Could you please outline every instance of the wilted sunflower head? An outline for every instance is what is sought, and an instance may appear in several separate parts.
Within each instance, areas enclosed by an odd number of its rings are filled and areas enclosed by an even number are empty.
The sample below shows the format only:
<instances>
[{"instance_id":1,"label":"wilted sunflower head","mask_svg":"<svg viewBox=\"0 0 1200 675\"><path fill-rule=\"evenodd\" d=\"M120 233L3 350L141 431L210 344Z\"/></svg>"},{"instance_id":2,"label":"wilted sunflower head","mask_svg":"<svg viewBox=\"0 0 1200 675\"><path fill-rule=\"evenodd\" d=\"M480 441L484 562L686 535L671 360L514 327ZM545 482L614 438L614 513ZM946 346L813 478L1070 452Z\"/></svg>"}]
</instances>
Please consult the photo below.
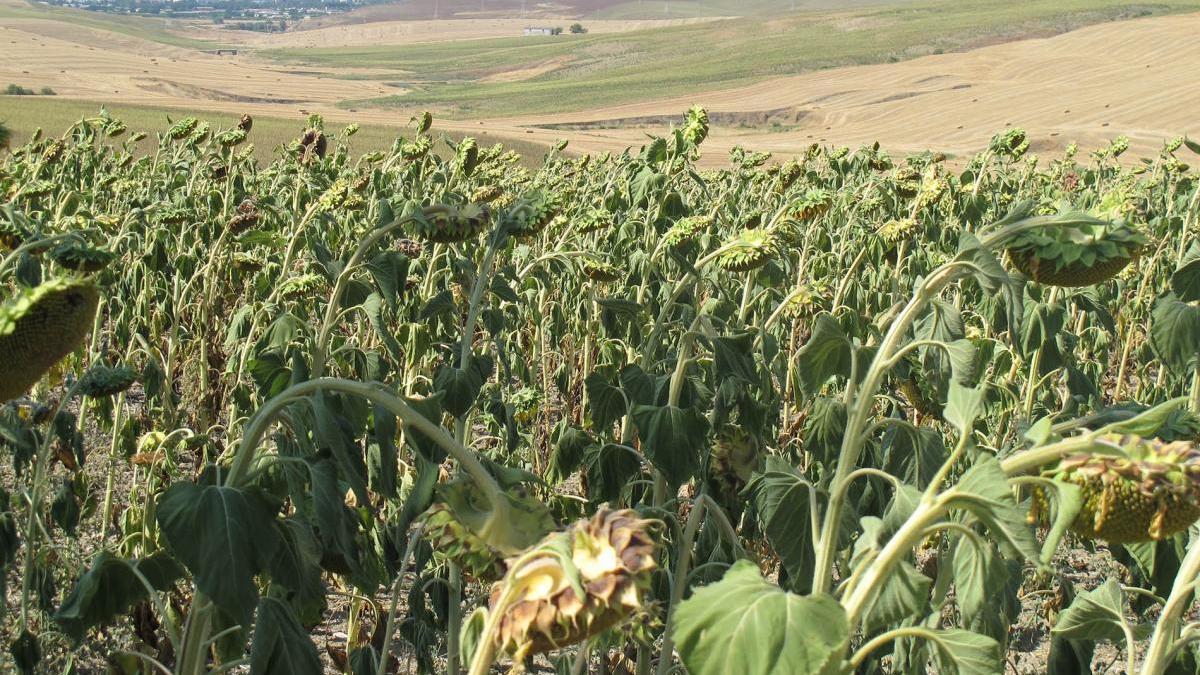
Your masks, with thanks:
<instances>
[{"instance_id":1,"label":"wilted sunflower head","mask_svg":"<svg viewBox=\"0 0 1200 675\"><path fill-rule=\"evenodd\" d=\"M529 237L540 233L558 214L562 207L561 198L556 194L541 190L536 190L523 197L511 206L505 213L502 219L502 224L510 235L517 238Z\"/></svg>"},{"instance_id":2,"label":"wilted sunflower head","mask_svg":"<svg viewBox=\"0 0 1200 675\"><path fill-rule=\"evenodd\" d=\"M23 291L0 308L0 401L7 401L24 393L60 360L69 354L85 340L91 331L99 300L98 288L90 281L59 279L46 282L35 288Z\"/></svg>"},{"instance_id":3,"label":"wilted sunflower head","mask_svg":"<svg viewBox=\"0 0 1200 675\"><path fill-rule=\"evenodd\" d=\"M1101 440L1107 447L1120 449L1116 455L1083 454L1066 457L1054 468L1043 474L1049 478L1078 486L1082 490L1083 506L1070 528L1081 536L1106 540L1111 543L1127 543L1157 541L1184 531L1200 517L1200 452L1192 442L1166 442L1138 437L1113 435ZM1035 496L1035 512L1044 507L1045 497L1038 492Z\"/></svg>"},{"instance_id":4,"label":"wilted sunflower head","mask_svg":"<svg viewBox=\"0 0 1200 675\"><path fill-rule=\"evenodd\" d=\"M414 216L412 227L416 236L427 241L437 243L449 243L466 241L474 238L486 230L491 220L491 212L487 204L472 204L461 207L440 206L427 208Z\"/></svg>"},{"instance_id":5,"label":"wilted sunflower head","mask_svg":"<svg viewBox=\"0 0 1200 675\"><path fill-rule=\"evenodd\" d=\"M676 221L663 236L663 245L669 248L675 249L683 247L693 242L712 225L712 219L706 216L687 216Z\"/></svg>"},{"instance_id":6,"label":"wilted sunflower head","mask_svg":"<svg viewBox=\"0 0 1200 675\"><path fill-rule=\"evenodd\" d=\"M1007 243L1007 253L1014 266L1025 275L1042 284L1069 287L1090 286L1110 279L1136 259L1141 249L1149 241L1141 232L1123 220L1107 221L1081 213L1063 210L1061 221L1021 231Z\"/></svg>"},{"instance_id":7,"label":"wilted sunflower head","mask_svg":"<svg viewBox=\"0 0 1200 675\"><path fill-rule=\"evenodd\" d=\"M594 281L605 282L611 282L620 280L622 276L621 271L616 266L598 258L588 256L582 258L581 267L583 274Z\"/></svg>"},{"instance_id":8,"label":"wilted sunflower head","mask_svg":"<svg viewBox=\"0 0 1200 675\"><path fill-rule=\"evenodd\" d=\"M829 210L833 202L833 194L822 188L810 188L795 203L792 210L792 217L801 221L812 219L824 214Z\"/></svg>"},{"instance_id":9,"label":"wilted sunflower head","mask_svg":"<svg viewBox=\"0 0 1200 675\"><path fill-rule=\"evenodd\" d=\"M652 572L657 568L656 559L662 525L660 521L643 519L633 510L613 511L604 505L593 517L577 522L565 531L550 535L529 552L512 562L504 580L493 588L490 611L502 613L493 638L497 647L519 659L577 643L613 627L642 608Z\"/></svg>"},{"instance_id":10,"label":"wilted sunflower head","mask_svg":"<svg viewBox=\"0 0 1200 675\"><path fill-rule=\"evenodd\" d=\"M715 262L721 269L732 272L743 272L753 270L766 265L778 252L778 241L776 235L769 231L761 228L743 229L735 236L721 246L716 254Z\"/></svg>"},{"instance_id":11,"label":"wilted sunflower head","mask_svg":"<svg viewBox=\"0 0 1200 675\"><path fill-rule=\"evenodd\" d=\"M919 226L916 220L912 218L892 219L885 223L877 229L877 234L885 241L889 243L894 243L911 238L917 231Z\"/></svg>"}]
</instances>

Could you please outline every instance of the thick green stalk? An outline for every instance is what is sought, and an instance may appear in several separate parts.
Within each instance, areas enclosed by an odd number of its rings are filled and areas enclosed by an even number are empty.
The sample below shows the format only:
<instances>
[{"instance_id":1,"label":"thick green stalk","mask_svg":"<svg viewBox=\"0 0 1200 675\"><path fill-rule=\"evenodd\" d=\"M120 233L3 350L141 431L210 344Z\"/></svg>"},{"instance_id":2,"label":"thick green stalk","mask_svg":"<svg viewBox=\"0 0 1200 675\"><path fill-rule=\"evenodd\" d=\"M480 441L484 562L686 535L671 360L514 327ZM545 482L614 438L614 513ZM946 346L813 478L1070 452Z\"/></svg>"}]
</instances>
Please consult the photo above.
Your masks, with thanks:
<instances>
[{"instance_id":1,"label":"thick green stalk","mask_svg":"<svg viewBox=\"0 0 1200 675\"><path fill-rule=\"evenodd\" d=\"M693 545L706 510L706 501L694 500L678 551L678 557L672 581L671 599L668 609L668 614L664 628L663 642L658 664L657 675L666 675L670 670L673 659L674 643L672 632L673 622L678 606L682 602L690 569Z\"/></svg>"},{"instance_id":2,"label":"thick green stalk","mask_svg":"<svg viewBox=\"0 0 1200 675\"><path fill-rule=\"evenodd\" d=\"M874 398L886 374L886 363L902 345L912 324L943 288L961 274L959 263L950 263L931 273L897 318L886 335L852 403L835 475L831 484L830 500L825 512L817 554L813 583L813 593L828 593L832 581L833 565L849 474L856 469L866 439L863 435L874 408Z\"/></svg>"},{"instance_id":3,"label":"thick green stalk","mask_svg":"<svg viewBox=\"0 0 1200 675\"><path fill-rule=\"evenodd\" d=\"M1175 653L1175 644L1178 638L1180 625L1183 615L1190 605L1196 586L1197 577L1200 576L1200 542L1193 540L1175 578L1173 586L1158 620L1143 662L1141 675L1162 675L1171 664ZM1132 652L1135 646L1131 644L1126 647Z\"/></svg>"}]
</instances>

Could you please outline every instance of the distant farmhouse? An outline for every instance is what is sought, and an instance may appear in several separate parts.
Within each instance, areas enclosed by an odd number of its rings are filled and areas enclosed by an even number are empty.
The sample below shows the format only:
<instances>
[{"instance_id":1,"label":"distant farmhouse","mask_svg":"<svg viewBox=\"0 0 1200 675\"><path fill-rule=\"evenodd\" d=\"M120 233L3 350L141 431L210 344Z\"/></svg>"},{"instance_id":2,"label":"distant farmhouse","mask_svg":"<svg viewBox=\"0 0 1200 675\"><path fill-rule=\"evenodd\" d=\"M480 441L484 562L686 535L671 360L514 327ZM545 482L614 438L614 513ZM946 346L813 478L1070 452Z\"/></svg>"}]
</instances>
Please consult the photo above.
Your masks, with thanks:
<instances>
[{"instance_id":1,"label":"distant farmhouse","mask_svg":"<svg viewBox=\"0 0 1200 675\"><path fill-rule=\"evenodd\" d=\"M534 27L530 26L524 28L523 36L548 36L557 35L562 30L550 27Z\"/></svg>"}]
</instances>

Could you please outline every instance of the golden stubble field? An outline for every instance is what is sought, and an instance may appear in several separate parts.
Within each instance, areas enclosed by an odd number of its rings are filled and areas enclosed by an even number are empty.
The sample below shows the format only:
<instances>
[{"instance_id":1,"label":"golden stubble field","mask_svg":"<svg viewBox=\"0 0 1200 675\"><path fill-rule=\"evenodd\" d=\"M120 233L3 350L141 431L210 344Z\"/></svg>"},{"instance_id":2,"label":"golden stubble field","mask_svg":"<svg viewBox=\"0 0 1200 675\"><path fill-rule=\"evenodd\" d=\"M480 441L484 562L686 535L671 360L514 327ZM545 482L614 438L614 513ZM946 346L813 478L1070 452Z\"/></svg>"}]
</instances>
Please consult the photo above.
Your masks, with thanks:
<instances>
[{"instance_id":1,"label":"golden stubble field","mask_svg":"<svg viewBox=\"0 0 1200 675\"><path fill-rule=\"evenodd\" d=\"M439 129L464 133L487 131L492 135L546 143L569 138L575 151L594 152L636 146L694 103L708 107L715 125L706 148L709 162L719 163L734 144L789 156L815 143L855 145L876 140L896 152L931 149L964 154L980 149L991 135L1009 125L1025 127L1039 150L1054 150L1074 141L1085 148L1099 146L1115 135L1128 134L1136 151L1152 152L1164 138L1186 133L1200 134L1200 94L1182 75L1200 71L1200 14L1110 22L1053 37L998 44L966 52L929 56L898 63L840 68L767 80L734 89L696 93L687 97L549 115L475 120L439 120ZM219 56L48 19L21 18L0 20L0 82L54 88L61 97L101 102L163 106L191 111L215 110L302 119L309 112L320 112L332 121L403 125L415 111L358 109L351 111L335 107L338 100L370 98L404 91L378 80L338 78L325 70L284 66L243 52L236 56ZM255 47L355 45L484 38L517 29L523 23L496 19L344 24L278 35L221 32L227 41ZM588 22L591 30L630 30L647 26L645 21ZM214 30L203 29L194 36L212 37Z\"/></svg>"}]
</instances>

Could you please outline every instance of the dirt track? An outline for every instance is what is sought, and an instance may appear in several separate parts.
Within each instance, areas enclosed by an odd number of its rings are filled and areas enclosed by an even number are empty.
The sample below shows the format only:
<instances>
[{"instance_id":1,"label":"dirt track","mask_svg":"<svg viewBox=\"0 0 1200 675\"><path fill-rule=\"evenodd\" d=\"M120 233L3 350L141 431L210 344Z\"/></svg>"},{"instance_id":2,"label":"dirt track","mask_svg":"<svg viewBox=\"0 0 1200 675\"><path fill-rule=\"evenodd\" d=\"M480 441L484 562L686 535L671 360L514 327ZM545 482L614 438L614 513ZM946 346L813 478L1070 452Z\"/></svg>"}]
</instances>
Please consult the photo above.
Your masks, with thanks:
<instances>
[{"instance_id":1,"label":"dirt track","mask_svg":"<svg viewBox=\"0 0 1200 675\"><path fill-rule=\"evenodd\" d=\"M1083 148L1099 146L1115 135L1127 134L1138 152L1153 152L1164 138L1188 132L1200 135L1200 91L1188 85L1189 75L1200 71L1200 14L1102 24L1055 37L996 45L964 53L924 57L903 63L843 68L769 80L731 90L700 93L687 97L564 114L476 121L439 121L439 128L469 133L482 131L548 143L567 137L576 151L617 150L644 142L646 132L666 128L664 123L696 102L709 108L717 124L706 147L709 160L718 164L733 144L791 155L816 142L855 145L876 140L896 151L938 150L962 154L980 149L992 134L1010 124L1028 129L1037 149L1049 150L1077 140ZM43 19L11 19L0 26L0 81L55 88L63 97L302 118L301 110L325 113L330 120L404 124L410 111L360 109L352 112L335 108L337 100L395 94L402 91L371 80L332 79L314 70L299 71L248 56L220 57Z\"/></svg>"}]
</instances>

